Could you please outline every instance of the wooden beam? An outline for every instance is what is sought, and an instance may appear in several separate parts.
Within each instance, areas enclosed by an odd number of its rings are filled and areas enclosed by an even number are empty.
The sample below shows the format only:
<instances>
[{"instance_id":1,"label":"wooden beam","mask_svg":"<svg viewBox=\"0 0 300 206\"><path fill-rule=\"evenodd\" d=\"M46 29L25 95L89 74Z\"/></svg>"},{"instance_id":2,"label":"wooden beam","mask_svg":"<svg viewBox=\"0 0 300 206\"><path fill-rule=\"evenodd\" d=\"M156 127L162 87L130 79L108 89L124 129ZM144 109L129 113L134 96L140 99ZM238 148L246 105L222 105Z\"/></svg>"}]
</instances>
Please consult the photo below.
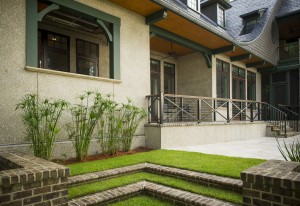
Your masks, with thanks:
<instances>
[{"instance_id":1,"label":"wooden beam","mask_svg":"<svg viewBox=\"0 0 300 206\"><path fill-rule=\"evenodd\" d=\"M37 17L37 21L42 21L43 17L47 14L52 11L57 10L59 9L59 5L55 4L52 4L50 5L46 8L40 12L38 13Z\"/></svg>"},{"instance_id":2,"label":"wooden beam","mask_svg":"<svg viewBox=\"0 0 300 206\"><path fill-rule=\"evenodd\" d=\"M211 69L212 68L212 64L211 57L213 57L209 54L202 52L203 55L206 61L208 68Z\"/></svg>"},{"instance_id":3,"label":"wooden beam","mask_svg":"<svg viewBox=\"0 0 300 206\"><path fill-rule=\"evenodd\" d=\"M146 20L145 20L147 25L153 24L159 21L166 19L168 14L167 15L167 10L163 9L161 10L156 12L150 15L146 16Z\"/></svg>"},{"instance_id":4,"label":"wooden beam","mask_svg":"<svg viewBox=\"0 0 300 206\"><path fill-rule=\"evenodd\" d=\"M252 56L250 52L249 54L242 55L230 57L230 59L232 62L236 61L247 60L251 59Z\"/></svg>"},{"instance_id":5,"label":"wooden beam","mask_svg":"<svg viewBox=\"0 0 300 206\"><path fill-rule=\"evenodd\" d=\"M257 67L263 66L267 63L264 61L258 61L260 62L255 62L246 64L246 68Z\"/></svg>"},{"instance_id":6,"label":"wooden beam","mask_svg":"<svg viewBox=\"0 0 300 206\"><path fill-rule=\"evenodd\" d=\"M106 26L104 22L102 20L98 19L97 18L97 22L100 27L104 30L104 33L108 41L112 42L113 40L113 36L109 30Z\"/></svg>"},{"instance_id":7,"label":"wooden beam","mask_svg":"<svg viewBox=\"0 0 300 206\"><path fill-rule=\"evenodd\" d=\"M151 25L150 28L150 32L155 34L155 36L166 40L171 41L175 43L191 49L195 50L199 52L203 52L208 54L212 54L212 51L208 48L195 42L178 35L170 32L159 27Z\"/></svg>"},{"instance_id":8,"label":"wooden beam","mask_svg":"<svg viewBox=\"0 0 300 206\"><path fill-rule=\"evenodd\" d=\"M214 55L215 54L220 54L230 52L234 52L236 47L234 46L236 45L231 45L229 46L220 48L216 49L215 49L212 51Z\"/></svg>"},{"instance_id":9,"label":"wooden beam","mask_svg":"<svg viewBox=\"0 0 300 206\"><path fill-rule=\"evenodd\" d=\"M273 72L280 72L292 70L300 68L300 64L296 64L294 65L283 66L277 67L275 67L271 68L273 67L263 68L259 68L258 71L262 73Z\"/></svg>"}]
</instances>

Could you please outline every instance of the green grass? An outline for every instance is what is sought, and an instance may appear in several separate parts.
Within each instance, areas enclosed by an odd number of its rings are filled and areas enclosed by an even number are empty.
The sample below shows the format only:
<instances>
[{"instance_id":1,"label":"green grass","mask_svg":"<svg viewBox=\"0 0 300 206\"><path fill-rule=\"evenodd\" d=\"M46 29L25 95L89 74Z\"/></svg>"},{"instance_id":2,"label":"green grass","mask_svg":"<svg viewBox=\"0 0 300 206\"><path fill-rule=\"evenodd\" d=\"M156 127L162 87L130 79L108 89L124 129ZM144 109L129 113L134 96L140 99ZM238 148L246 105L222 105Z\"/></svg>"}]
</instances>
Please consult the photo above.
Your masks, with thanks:
<instances>
[{"instance_id":1,"label":"green grass","mask_svg":"<svg viewBox=\"0 0 300 206\"><path fill-rule=\"evenodd\" d=\"M112 206L172 206L173 204L166 201L161 200L151 197L143 195L135 197L113 204L109 205Z\"/></svg>"},{"instance_id":2,"label":"green grass","mask_svg":"<svg viewBox=\"0 0 300 206\"><path fill-rule=\"evenodd\" d=\"M71 170L71 175L76 175L98 171L100 171L141 163L148 162L168 166L180 168L202 172L212 174L229 177L236 178L240 178L240 173L244 170L259 164L266 160L243 158L231 157L216 155L212 155L193 152L189 152L166 150L153 150L155 151L146 152L106 159L89 162L73 164L67 165Z\"/></svg>"},{"instance_id":3,"label":"green grass","mask_svg":"<svg viewBox=\"0 0 300 206\"><path fill-rule=\"evenodd\" d=\"M130 174L115 178L82 185L70 188L69 189L69 197L70 199L88 194L91 194L97 192L104 191L109 189L126 185L145 180L172 187L188 191L195 193L204 195L210 197L212 197L223 200L238 204L242 204L242 199L241 195L237 193L215 188L209 187L194 183L184 180L172 177L164 176L159 175L145 172L139 172L141 173Z\"/></svg>"}]
</instances>

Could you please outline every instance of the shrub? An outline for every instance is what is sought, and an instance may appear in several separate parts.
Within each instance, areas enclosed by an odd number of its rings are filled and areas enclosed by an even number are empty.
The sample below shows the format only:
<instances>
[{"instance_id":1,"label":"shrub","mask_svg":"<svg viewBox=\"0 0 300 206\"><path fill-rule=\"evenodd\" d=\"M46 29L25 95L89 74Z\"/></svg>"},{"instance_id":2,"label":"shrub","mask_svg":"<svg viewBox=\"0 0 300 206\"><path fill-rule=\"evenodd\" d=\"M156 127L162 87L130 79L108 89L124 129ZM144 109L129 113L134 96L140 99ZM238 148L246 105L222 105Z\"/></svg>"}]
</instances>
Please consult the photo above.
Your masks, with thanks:
<instances>
[{"instance_id":1,"label":"shrub","mask_svg":"<svg viewBox=\"0 0 300 206\"><path fill-rule=\"evenodd\" d=\"M293 141L293 143L292 144L288 146L284 140L284 144L283 148L281 147L277 138L276 139L278 144L278 148L283 157L286 161L289 161L300 162L300 144L299 140Z\"/></svg>"},{"instance_id":2,"label":"shrub","mask_svg":"<svg viewBox=\"0 0 300 206\"><path fill-rule=\"evenodd\" d=\"M36 157L38 157L49 160L51 157L53 150L54 143L60 130L57 125L60 118L64 109L67 107L68 103L63 100L58 100L50 101L49 99L45 99L39 102L39 98L36 95L28 94L23 97L21 102L17 105L16 109L23 109L22 120L26 128L26 139L31 141L33 150Z\"/></svg>"},{"instance_id":3,"label":"shrub","mask_svg":"<svg viewBox=\"0 0 300 206\"><path fill-rule=\"evenodd\" d=\"M138 126L141 122L141 121L147 117L147 115L146 111L142 108L140 108L132 104L132 102L129 98L127 104L123 104L121 109L120 110L120 118L122 122L122 131L120 140L123 152L124 151L129 151L131 147L134 133L136 132Z\"/></svg>"},{"instance_id":4,"label":"shrub","mask_svg":"<svg viewBox=\"0 0 300 206\"><path fill-rule=\"evenodd\" d=\"M86 92L85 94L80 96L81 103L77 105L72 106L71 109L72 118L72 122L67 125L68 134L70 139L74 140L73 145L75 149L76 157L78 160L82 160L83 158L87 156L90 144L95 127L102 116L109 106L109 102L101 96L101 94L97 92Z\"/></svg>"}]
</instances>

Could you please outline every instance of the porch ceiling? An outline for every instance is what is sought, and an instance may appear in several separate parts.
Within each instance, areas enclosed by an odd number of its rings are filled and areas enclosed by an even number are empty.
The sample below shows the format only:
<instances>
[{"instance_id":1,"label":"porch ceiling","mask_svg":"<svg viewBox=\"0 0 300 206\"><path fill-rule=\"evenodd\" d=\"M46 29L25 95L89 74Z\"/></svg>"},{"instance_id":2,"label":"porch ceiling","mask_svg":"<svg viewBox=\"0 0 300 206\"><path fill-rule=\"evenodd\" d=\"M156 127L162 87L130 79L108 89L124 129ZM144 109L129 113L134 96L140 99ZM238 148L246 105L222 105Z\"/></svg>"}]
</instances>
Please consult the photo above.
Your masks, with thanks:
<instances>
[{"instance_id":1,"label":"porch ceiling","mask_svg":"<svg viewBox=\"0 0 300 206\"><path fill-rule=\"evenodd\" d=\"M168 10L168 14L167 18L157 22L154 25L168 31L183 37L194 42L213 50L227 47L233 44L233 43L204 28L197 24L192 22L186 18L172 11ZM108 0L113 3L139 14L145 17L155 13L165 8L151 0ZM165 53L168 50L170 50L170 46L167 46L165 42L161 42L156 38L151 38L151 49ZM238 56L247 54L249 52L241 47L236 46L236 50L232 52L223 53L230 57ZM251 59L241 60L245 64L262 61L264 60L256 56L252 55ZM178 54L182 49L182 55L187 54L190 52L188 48L179 48L179 44L175 46L178 47ZM268 67L273 66L268 63L262 67Z\"/></svg>"},{"instance_id":2,"label":"porch ceiling","mask_svg":"<svg viewBox=\"0 0 300 206\"><path fill-rule=\"evenodd\" d=\"M179 56L183 56L189 54L196 52L195 51L186 47L182 46L178 44L172 43L172 50L171 47L171 42L157 37L152 37L150 40L150 49L157 52L163 53L167 55L171 50L175 51L178 55Z\"/></svg>"}]
</instances>

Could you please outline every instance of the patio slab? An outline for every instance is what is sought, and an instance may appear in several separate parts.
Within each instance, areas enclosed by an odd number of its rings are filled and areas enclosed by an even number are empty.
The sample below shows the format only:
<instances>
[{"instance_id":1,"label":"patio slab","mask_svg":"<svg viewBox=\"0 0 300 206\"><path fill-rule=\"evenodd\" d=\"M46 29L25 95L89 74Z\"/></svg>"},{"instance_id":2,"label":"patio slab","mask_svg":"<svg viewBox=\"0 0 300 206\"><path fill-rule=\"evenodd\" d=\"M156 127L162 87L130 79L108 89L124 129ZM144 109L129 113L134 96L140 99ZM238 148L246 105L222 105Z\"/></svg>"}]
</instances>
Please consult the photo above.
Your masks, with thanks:
<instances>
[{"instance_id":1,"label":"patio slab","mask_svg":"<svg viewBox=\"0 0 300 206\"><path fill-rule=\"evenodd\" d=\"M215 154L229 156L237 157L254 158L270 160L270 159L281 160L285 160L282 156L277 147L277 143L276 138L272 137L265 137L263 138L255 138L248 140L244 140L227 142L210 144L190 146L178 147L169 148L167 149L174 150L187 151L204 153L209 154ZM300 135L295 136L287 138L279 138L279 142L283 147L283 140L288 144L292 144L296 140L300 140Z\"/></svg>"}]
</instances>

